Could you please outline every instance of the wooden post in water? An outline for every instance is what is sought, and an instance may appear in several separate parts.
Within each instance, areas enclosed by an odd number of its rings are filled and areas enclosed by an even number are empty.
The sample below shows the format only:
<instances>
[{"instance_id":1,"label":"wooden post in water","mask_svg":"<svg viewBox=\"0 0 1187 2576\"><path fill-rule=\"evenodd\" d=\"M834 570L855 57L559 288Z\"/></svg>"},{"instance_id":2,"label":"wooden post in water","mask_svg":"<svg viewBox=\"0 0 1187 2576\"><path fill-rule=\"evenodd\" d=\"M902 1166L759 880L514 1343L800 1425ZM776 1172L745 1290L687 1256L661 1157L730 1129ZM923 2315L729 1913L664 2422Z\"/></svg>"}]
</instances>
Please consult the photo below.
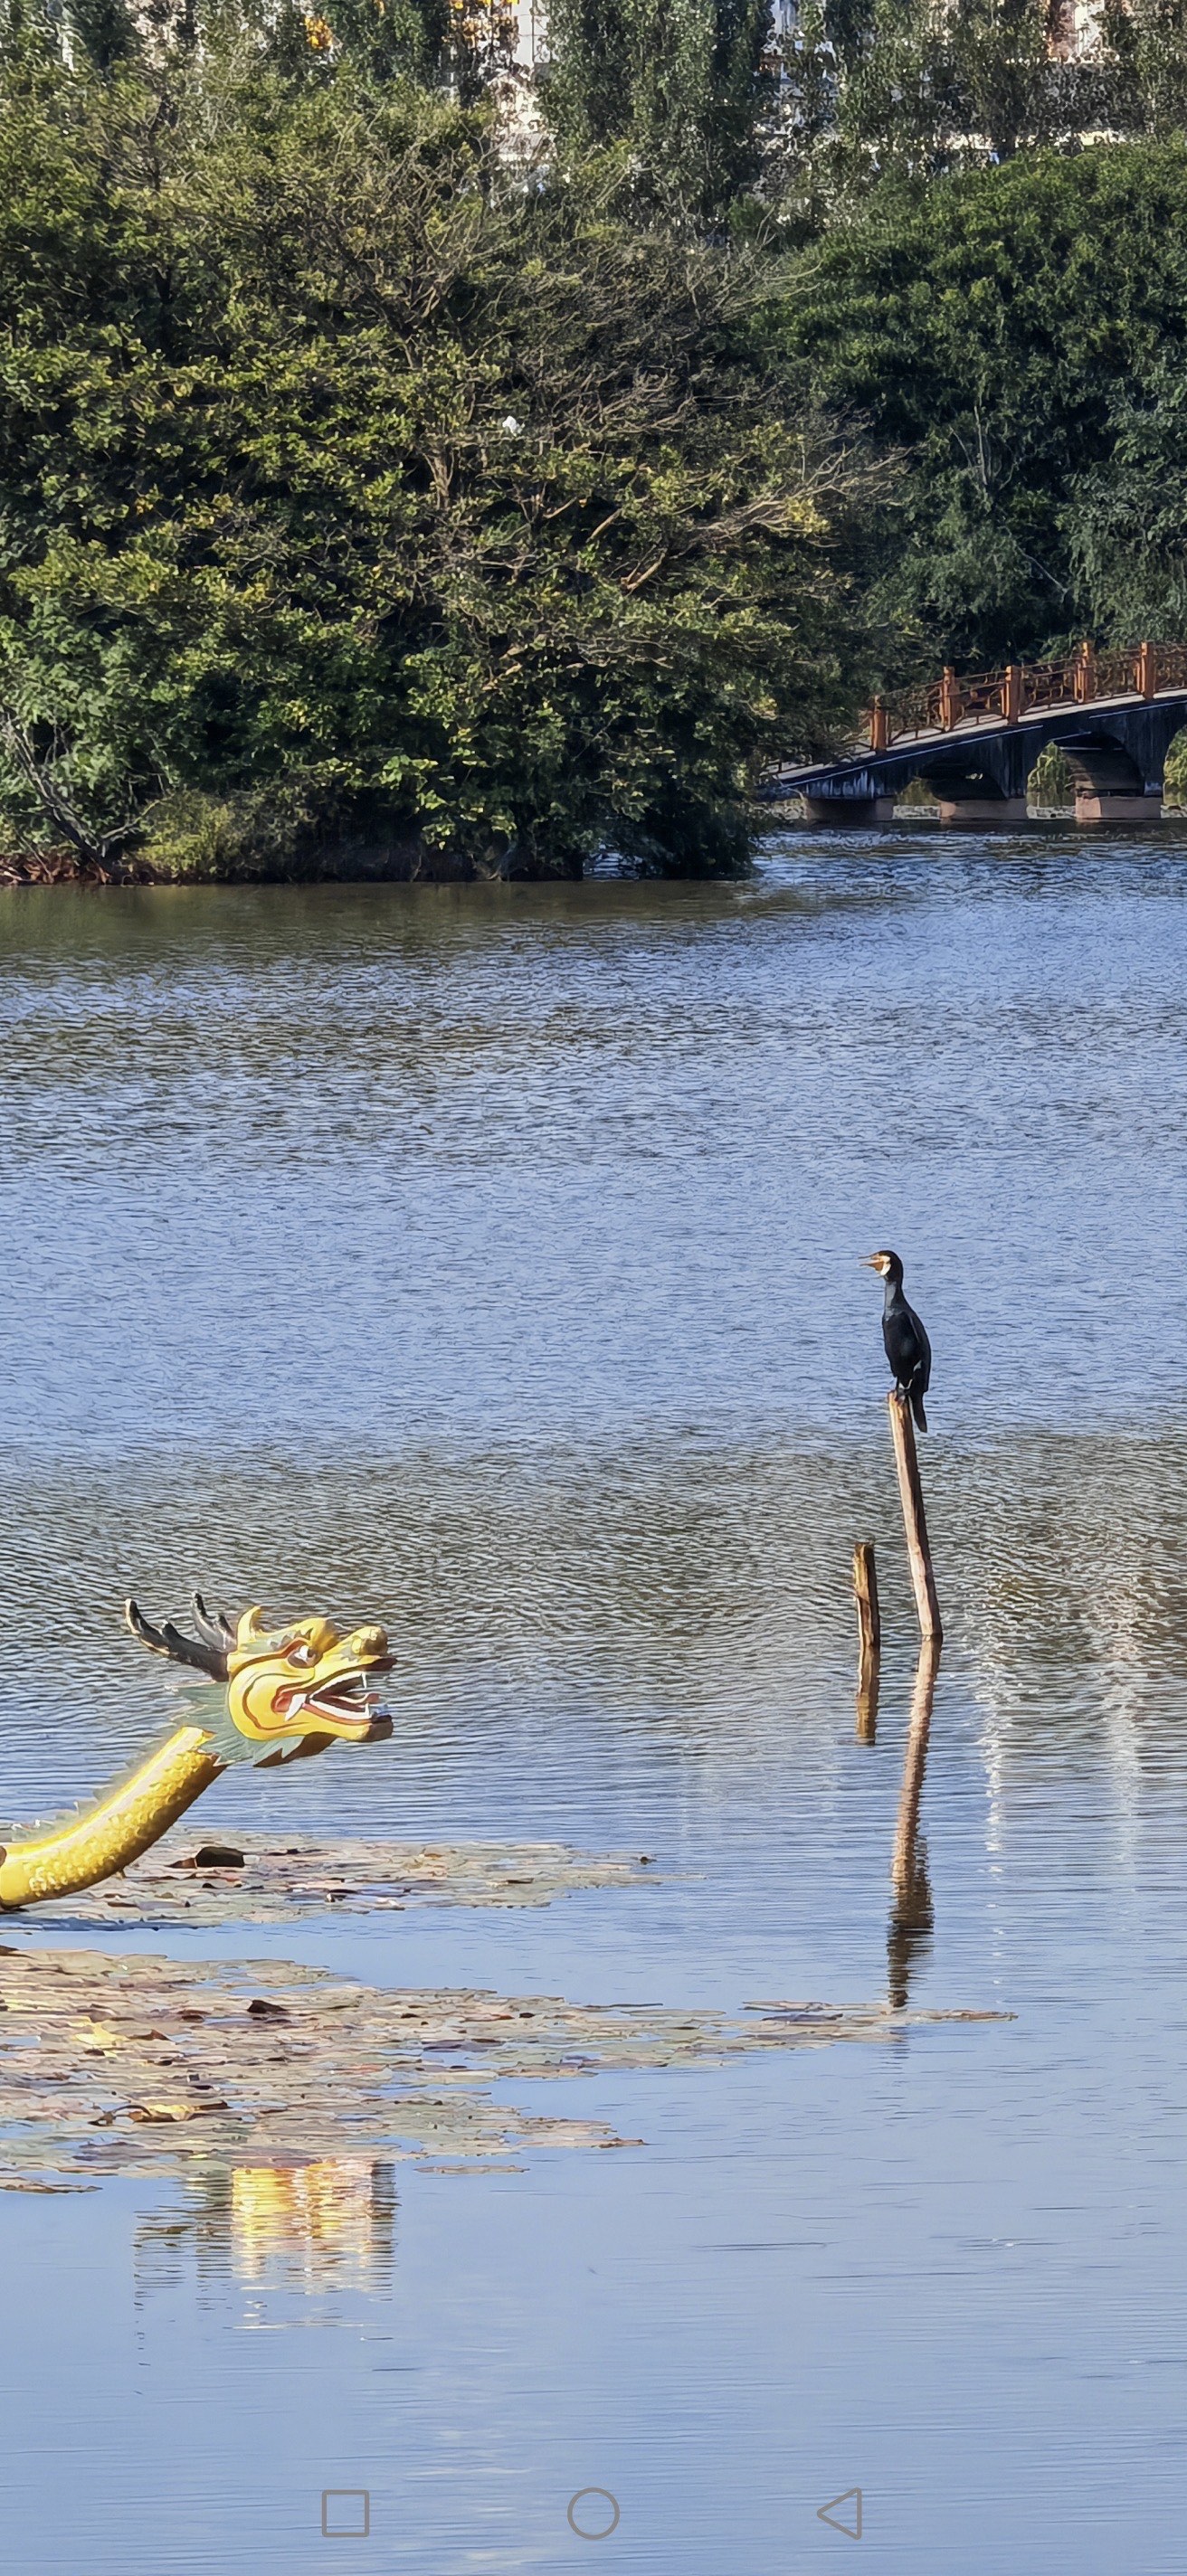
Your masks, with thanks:
<instances>
[{"instance_id":1,"label":"wooden post in water","mask_svg":"<svg viewBox=\"0 0 1187 2576\"><path fill-rule=\"evenodd\" d=\"M887 1397L906 1537L921 1634L925 1642L941 1642L943 1632L933 1572L910 1402L904 1393L895 1388Z\"/></svg>"},{"instance_id":2,"label":"wooden post in water","mask_svg":"<svg viewBox=\"0 0 1187 2576\"><path fill-rule=\"evenodd\" d=\"M859 1542L853 1550L853 1582L860 1641L856 1731L860 1741L871 1743L875 1742L878 1709L881 1629L874 1546L872 1542Z\"/></svg>"}]
</instances>

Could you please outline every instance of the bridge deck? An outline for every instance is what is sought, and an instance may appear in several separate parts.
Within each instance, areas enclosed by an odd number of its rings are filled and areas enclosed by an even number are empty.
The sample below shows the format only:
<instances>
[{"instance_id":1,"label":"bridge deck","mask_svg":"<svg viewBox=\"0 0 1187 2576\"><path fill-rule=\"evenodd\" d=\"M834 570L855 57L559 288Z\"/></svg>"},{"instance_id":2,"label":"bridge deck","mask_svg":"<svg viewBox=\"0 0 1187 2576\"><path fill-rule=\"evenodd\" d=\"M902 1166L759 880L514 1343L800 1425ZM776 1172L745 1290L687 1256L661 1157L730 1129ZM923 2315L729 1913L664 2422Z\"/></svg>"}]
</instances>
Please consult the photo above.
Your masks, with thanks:
<instances>
[{"instance_id":1,"label":"bridge deck","mask_svg":"<svg viewBox=\"0 0 1187 2576\"><path fill-rule=\"evenodd\" d=\"M1009 725L996 713L969 714L953 725L900 734L882 751L860 746L827 761L778 768L770 772L761 792L769 797L809 792L815 786L894 769L904 762L917 764L920 753L957 750L964 744L998 742L1036 732L1055 738L1066 727L1083 727L1098 719L1147 709L1181 707L1187 721L1187 690L1181 686L1157 690L1151 697L1135 691L1087 702L1028 709Z\"/></svg>"}]
</instances>

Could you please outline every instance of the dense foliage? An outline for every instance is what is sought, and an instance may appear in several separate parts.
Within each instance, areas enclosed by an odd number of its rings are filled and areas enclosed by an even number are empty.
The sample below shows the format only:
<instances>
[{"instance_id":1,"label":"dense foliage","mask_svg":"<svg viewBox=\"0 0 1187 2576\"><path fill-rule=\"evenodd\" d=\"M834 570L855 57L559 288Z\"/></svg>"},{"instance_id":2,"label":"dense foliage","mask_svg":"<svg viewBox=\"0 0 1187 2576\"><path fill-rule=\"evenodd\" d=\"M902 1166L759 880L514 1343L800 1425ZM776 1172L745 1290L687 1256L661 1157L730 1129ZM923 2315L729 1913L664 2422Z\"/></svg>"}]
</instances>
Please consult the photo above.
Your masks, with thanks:
<instances>
[{"instance_id":1,"label":"dense foliage","mask_svg":"<svg viewBox=\"0 0 1187 2576\"><path fill-rule=\"evenodd\" d=\"M776 331L810 361L820 397L869 421L877 440L909 458L900 514L879 587L889 626L918 634L926 660L989 666L1086 634L1117 642L1187 634L1187 146L1179 142L1021 155L1001 166L950 173L930 185L888 183L828 235L777 310Z\"/></svg>"},{"instance_id":2,"label":"dense foliage","mask_svg":"<svg viewBox=\"0 0 1187 2576\"><path fill-rule=\"evenodd\" d=\"M639 196L650 200L674 225L721 220L759 174L762 113L769 87L763 67L770 40L771 0L549 0L549 32L554 61L547 92L548 119L564 151L621 143L629 150Z\"/></svg>"},{"instance_id":3,"label":"dense foliage","mask_svg":"<svg viewBox=\"0 0 1187 2576\"><path fill-rule=\"evenodd\" d=\"M827 229L860 199L895 181L931 182L949 171L993 167L1018 154L1055 146L1072 155L1120 141L1178 136L1187 122L1187 11L1182 0L1102 0L1078 30L1073 0L879 0L798 0L782 45L782 76L766 96L765 135L768 177L802 230Z\"/></svg>"},{"instance_id":4,"label":"dense foliage","mask_svg":"<svg viewBox=\"0 0 1187 2576\"><path fill-rule=\"evenodd\" d=\"M191 840L206 862L232 867L245 833L279 867L332 838L435 849L462 866L573 868L604 845L659 868L736 864L747 848L747 778L771 747L821 742L850 708L863 656L835 553L865 486L842 446L805 416L781 359L759 351L750 323L752 263L621 212L622 175L604 160L526 183L493 154L487 121L410 85L289 71L253 51L84 77L41 55L11 72L0 127L0 259L9 287L0 365L0 700L7 812L24 826L103 845L151 826L172 864Z\"/></svg>"},{"instance_id":5,"label":"dense foliage","mask_svg":"<svg viewBox=\"0 0 1187 2576\"><path fill-rule=\"evenodd\" d=\"M1187 634L1187 38L1183 0L1105 0L1091 54L1070 60L1062 0L806 0L780 29L765 0L550 0L551 68L534 98L508 96L509 0L272 0L71 0L67 23L34 0L0 0L0 816L8 842L143 854L161 872L281 873L334 866L573 873L603 850L642 868L703 871L745 861L755 777L773 753L806 754L840 739L869 688L939 664L990 665L1091 633L1101 641Z\"/></svg>"}]
</instances>

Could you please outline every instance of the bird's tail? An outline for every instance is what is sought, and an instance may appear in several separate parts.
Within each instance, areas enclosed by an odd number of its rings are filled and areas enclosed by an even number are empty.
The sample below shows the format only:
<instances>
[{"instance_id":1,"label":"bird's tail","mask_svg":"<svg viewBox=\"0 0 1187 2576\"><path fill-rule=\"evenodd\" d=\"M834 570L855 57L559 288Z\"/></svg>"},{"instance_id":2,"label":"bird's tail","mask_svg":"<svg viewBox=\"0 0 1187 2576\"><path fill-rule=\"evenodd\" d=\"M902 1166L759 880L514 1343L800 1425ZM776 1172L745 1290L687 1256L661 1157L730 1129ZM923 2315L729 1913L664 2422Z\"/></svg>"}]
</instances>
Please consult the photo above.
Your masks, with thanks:
<instances>
[{"instance_id":1,"label":"bird's tail","mask_svg":"<svg viewBox=\"0 0 1187 2576\"><path fill-rule=\"evenodd\" d=\"M915 1423L920 1430L926 1433L928 1428L922 1395L916 1390L911 1392L910 1400Z\"/></svg>"}]
</instances>

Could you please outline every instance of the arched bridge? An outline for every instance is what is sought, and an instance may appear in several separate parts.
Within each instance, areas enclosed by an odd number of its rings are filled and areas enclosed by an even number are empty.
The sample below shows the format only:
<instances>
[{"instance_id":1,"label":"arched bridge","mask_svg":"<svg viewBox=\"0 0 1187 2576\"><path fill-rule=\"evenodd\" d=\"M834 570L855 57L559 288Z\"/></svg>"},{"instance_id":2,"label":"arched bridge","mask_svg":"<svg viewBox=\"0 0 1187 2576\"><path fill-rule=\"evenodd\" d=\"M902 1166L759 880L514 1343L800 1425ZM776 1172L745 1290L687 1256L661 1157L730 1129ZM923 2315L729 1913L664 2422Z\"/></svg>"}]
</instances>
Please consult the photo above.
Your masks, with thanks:
<instances>
[{"instance_id":1,"label":"arched bridge","mask_svg":"<svg viewBox=\"0 0 1187 2576\"><path fill-rule=\"evenodd\" d=\"M1076 818L1081 823L1156 821L1161 818L1164 762L1173 737L1187 721L1187 646L1145 643L1129 650L1098 653L1087 643L1062 661L1011 665L1001 672L959 677L948 668L939 682L892 699L874 701L855 749L832 761L782 768L768 776L763 791L769 798L803 797L811 821L864 823L891 820L896 798L921 777L937 796L941 822L972 825L1026 821L1029 776L1042 751L1054 742L1069 762L1074 783Z\"/></svg>"}]
</instances>

